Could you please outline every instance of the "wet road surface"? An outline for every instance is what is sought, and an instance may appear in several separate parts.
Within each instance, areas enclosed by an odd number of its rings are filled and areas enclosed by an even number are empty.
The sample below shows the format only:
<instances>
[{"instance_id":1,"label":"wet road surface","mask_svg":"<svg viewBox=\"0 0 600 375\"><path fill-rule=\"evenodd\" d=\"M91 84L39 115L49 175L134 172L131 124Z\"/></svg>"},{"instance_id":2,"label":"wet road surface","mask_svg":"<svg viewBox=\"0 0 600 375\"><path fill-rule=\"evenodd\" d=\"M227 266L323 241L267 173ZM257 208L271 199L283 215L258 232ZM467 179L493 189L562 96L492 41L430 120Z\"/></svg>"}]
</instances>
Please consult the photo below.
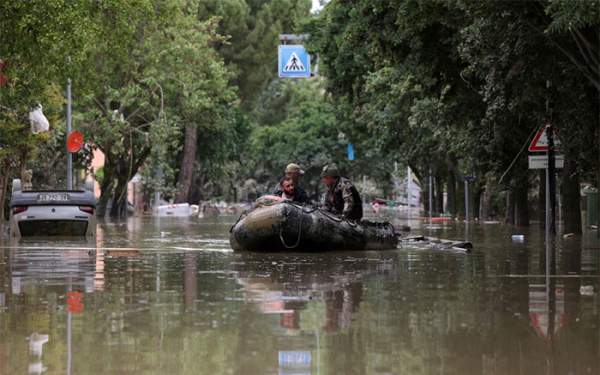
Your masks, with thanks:
<instances>
[{"instance_id":1,"label":"wet road surface","mask_svg":"<svg viewBox=\"0 0 600 375\"><path fill-rule=\"evenodd\" d=\"M545 278L543 233L536 228L521 230L499 225L472 225L469 236L476 248L471 254L414 247L391 251L314 254L273 254L233 253L226 237L234 217L208 220L133 218L125 224L103 224L95 241L0 241L0 374L450 374L600 374L600 249L594 235L560 240L557 246L557 277ZM459 240L465 236L460 224L424 234ZM525 243L511 243L510 235L525 234Z\"/></svg>"}]
</instances>

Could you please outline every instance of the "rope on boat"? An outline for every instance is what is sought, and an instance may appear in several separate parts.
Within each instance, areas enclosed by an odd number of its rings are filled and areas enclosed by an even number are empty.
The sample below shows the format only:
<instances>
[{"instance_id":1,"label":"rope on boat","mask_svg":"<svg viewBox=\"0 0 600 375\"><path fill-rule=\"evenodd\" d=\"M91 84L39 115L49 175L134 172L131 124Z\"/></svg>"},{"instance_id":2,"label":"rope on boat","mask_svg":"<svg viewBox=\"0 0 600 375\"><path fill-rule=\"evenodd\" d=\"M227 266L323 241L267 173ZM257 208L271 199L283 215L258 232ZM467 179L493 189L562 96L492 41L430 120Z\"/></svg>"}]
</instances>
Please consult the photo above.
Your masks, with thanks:
<instances>
[{"instance_id":1,"label":"rope on boat","mask_svg":"<svg viewBox=\"0 0 600 375\"><path fill-rule=\"evenodd\" d=\"M248 212L249 211L244 211L239 217L235 223L230 227L229 233L231 233L235 227L241 220L247 216Z\"/></svg>"},{"instance_id":2,"label":"rope on boat","mask_svg":"<svg viewBox=\"0 0 600 375\"><path fill-rule=\"evenodd\" d=\"M293 249L298 247L300 243L302 234L302 232L303 216L301 214L300 217L298 227L298 236L296 241L294 245L290 246L286 243L284 238L283 235L283 228L285 223L286 225L288 216L288 211L285 212L284 221L280 224L279 237L282 244L282 245L288 249ZM297 206L290 203L291 205L301 209L303 211L302 207L301 206Z\"/></svg>"},{"instance_id":3,"label":"rope on boat","mask_svg":"<svg viewBox=\"0 0 600 375\"><path fill-rule=\"evenodd\" d=\"M320 209L319 208L319 212L325 216L336 222L341 222L345 220L345 219L336 216L332 214L327 211Z\"/></svg>"}]
</instances>

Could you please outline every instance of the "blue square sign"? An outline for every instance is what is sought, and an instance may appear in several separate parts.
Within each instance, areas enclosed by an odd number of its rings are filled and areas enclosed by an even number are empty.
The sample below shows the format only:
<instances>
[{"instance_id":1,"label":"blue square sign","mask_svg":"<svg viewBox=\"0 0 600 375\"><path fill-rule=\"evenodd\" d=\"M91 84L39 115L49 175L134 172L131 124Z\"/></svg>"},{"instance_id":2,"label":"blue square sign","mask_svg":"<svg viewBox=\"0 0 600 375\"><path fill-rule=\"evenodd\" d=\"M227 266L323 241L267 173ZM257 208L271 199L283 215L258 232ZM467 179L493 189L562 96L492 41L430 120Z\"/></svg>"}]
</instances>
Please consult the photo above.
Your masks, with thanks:
<instances>
[{"instance_id":1,"label":"blue square sign","mask_svg":"<svg viewBox=\"0 0 600 375\"><path fill-rule=\"evenodd\" d=\"M311 76L310 61L310 56L305 49L303 45L279 45L278 56L278 73L280 78L307 78Z\"/></svg>"}]
</instances>

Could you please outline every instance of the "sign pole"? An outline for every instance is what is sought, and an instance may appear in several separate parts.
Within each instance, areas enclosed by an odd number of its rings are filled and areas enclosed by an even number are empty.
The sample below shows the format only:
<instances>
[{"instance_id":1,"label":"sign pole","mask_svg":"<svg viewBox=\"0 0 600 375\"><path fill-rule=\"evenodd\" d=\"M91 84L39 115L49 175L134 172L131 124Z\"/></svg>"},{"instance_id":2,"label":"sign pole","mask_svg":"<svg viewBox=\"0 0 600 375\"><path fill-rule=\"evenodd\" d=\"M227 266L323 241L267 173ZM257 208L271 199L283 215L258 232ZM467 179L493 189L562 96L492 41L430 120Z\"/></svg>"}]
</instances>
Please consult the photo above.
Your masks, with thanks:
<instances>
[{"instance_id":1,"label":"sign pole","mask_svg":"<svg viewBox=\"0 0 600 375\"><path fill-rule=\"evenodd\" d=\"M549 183L548 185L549 189L547 193L549 194L550 208L550 228L551 234L555 234L556 232L555 214L556 202L556 184L555 161L554 149L553 130L551 123L547 128L548 148L547 154L548 156L548 171Z\"/></svg>"},{"instance_id":2,"label":"sign pole","mask_svg":"<svg viewBox=\"0 0 600 375\"><path fill-rule=\"evenodd\" d=\"M429 224L431 227L432 223L432 219L433 201L433 197L432 184L433 186L432 179L432 171L430 167L429 170L429 217Z\"/></svg>"},{"instance_id":3,"label":"sign pole","mask_svg":"<svg viewBox=\"0 0 600 375\"><path fill-rule=\"evenodd\" d=\"M469 237L469 179L465 177L464 181L465 197L465 241L468 241Z\"/></svg>"},{"instance_id":4,"label":"sign pole","mask_svg":"<svg viewBox=\"0 0 600 375\"><path fill-rule=\"evenodd\" d=\"M546 124L547 150L546 186L546 277L549 278L549 276L554 270L554 264L553 237L556 233L555 222L555 166L554 144L553 133L553 128L551 123ZM550 104L550 99L548 95L546 98L546 111L549 118L551 117ZM550 80L546 80L546 89L549 91L551 85ZM549 328L554 328L550 324Z\"/></svg>"},{"instance_id":5,"label":"sign pole","mask_svg":"<svg viewBox=\"0 0 600 375\"><path fill-rule=\"evenodd\" d=\"M72 131L72 110L71 81L70 77L67 81L67 138ZM72 190L73 188L72 183L73 185L72 176L72 153L67 150L67 190Z\"/></svg>"},{"instance_id":6,"label":"sign pole","mask_svg":"<svg viewBox=\"0 0 600 375\"><path fill-rule=\"evenodd\" d=\"M549 173L549 167L547 167L545 171L546 175L545 188L546 193L545 196L545 231L546 253L546 262L545 266L547 278L550 273L551 254L550 243L550 205L549 186L550 182Z\"/></svg>"},{"instance_id":7,"label":"sign pole","mask_svg":"<svg viewBox=\"0 0 600 375\"><path fill-rule=\"evenodd\" d=\"M407 194L408 214L408 218L410 221L411 217L411 213L412 207L411 202L412 194L411 189L412 191L411 181L412 177L411 176L411 171L410 166L407 166Z\"/></svg>"},{"instance_id":8,"label":"sign pole","mask_svg":"<svg viewBox=\"0 0 600 375\"><path fill-rule=\"evenodd\" d=\"M467 178L466 177L464 181L465 197L465 222L468 223L469 221L469 182Z\"/></svg>"}]
</instances>

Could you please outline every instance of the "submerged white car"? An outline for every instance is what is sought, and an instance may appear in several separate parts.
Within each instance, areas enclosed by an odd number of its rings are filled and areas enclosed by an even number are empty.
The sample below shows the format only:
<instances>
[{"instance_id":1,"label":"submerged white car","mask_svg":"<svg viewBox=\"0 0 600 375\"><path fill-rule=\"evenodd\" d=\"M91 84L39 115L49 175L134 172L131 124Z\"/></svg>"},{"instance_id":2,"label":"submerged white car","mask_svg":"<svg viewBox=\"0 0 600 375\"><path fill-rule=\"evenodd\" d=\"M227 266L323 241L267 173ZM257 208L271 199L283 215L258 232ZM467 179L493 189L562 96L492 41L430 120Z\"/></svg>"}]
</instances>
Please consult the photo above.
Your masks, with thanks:
<instances>
[{"instance_id":1,"label":"submerged white car","mask_svg":"<svg viewBox=\"0 0 600 375\"><path fill-rule=\"evenodd\" d=\"M34 190L22 191L20 179L14 179L10 207L10 228L11 236L16 237L78 236L95 236L96 230L96 219L95 215L96 203L94 195L92 182L86 182L84 190L54 190L50 191Z\"/></svg>"}]
</instances>

